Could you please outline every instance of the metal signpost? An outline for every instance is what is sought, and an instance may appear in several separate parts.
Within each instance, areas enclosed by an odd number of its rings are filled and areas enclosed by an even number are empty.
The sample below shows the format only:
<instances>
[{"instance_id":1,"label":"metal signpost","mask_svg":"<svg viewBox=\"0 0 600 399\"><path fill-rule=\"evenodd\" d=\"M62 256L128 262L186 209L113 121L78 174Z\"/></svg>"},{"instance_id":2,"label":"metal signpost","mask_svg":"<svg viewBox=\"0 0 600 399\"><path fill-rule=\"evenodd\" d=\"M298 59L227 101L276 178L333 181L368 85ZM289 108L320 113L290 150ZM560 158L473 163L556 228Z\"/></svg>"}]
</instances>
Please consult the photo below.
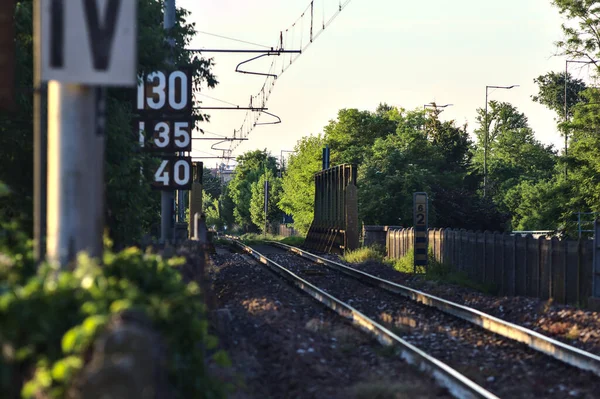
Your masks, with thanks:
<instances>
[{"instance_id":1,"label":"metal signpost","mask_svg":"<svg viewBox=\"0 0 600 399\"><path fill-rule=\"evenodd\" d=\"M264 188L264 212L265 216L264 229L264 237L266 238L267 233L268 219L268 211L269 191L269 181L265 179Z\"/></svg>"},{"instance_id":2,"label":"metal signpost","mask_svg":"<svg viewBox=\"0 0 600 399\"><path fill-rule=\"evenodd\" d=\"M36 84L48 83L48 122L47 218L47 254L49 260L64 267L75 258L78 252L86 251L93 257L101 258L103 246L104 210L104 106L102 86L135 86L137 65L137 2L125 0L89 0L83 1L61 0L37 0L35 6L35 21L34 32L36 69L40 72ZM36 195L36 207L42 199ZM35 171L43 171L43 167Z\"/></svg>"},{"instance_id":3,"label":"metal signpost","mask_svg":"<svg viewBox=\"0 0 600 399\"><path fill-rule=\"evenodd\" d=\"M192 81L193 77L190 69L181 68L170 72L157 71L142 78L138 86L134 110L139 116L134 122L143 151L162 155L161 161L153 174L153 180L151 184L153 188L170 194L168 201L163 201L161 220L161 241L166 242L171 238L172 228L172 193L176 190L190 190L193 179L192 157L177 156L178 153L189 152L192 148L191 134L195 121L193 117Z\"/></svg>"},{"instance_id":4,"label":"metal signpost","mask_svg":"<svg viewBox=\"0 0 600 399\"><path fill-rule=\"evenodd\" d=\"M593 252L593 279L592 283L593 287L593 297L597 298L597 300L600 300L600 219L596 219L594 222Z\"/></svg>"},{"instance_id":5,"label":"metal signpost","mask_svg":"<svg viewBox=\"0 0 600 399\"><path fill-rule=\"evenodd\" d=\"M428 198L427 193L421 192L417 192L413 194L413 202L414 206L413 210L414 230L414 272L417 273L417 267L419 266L425 268L425 272L428 264Z\"/></svg>"}]
</instances>

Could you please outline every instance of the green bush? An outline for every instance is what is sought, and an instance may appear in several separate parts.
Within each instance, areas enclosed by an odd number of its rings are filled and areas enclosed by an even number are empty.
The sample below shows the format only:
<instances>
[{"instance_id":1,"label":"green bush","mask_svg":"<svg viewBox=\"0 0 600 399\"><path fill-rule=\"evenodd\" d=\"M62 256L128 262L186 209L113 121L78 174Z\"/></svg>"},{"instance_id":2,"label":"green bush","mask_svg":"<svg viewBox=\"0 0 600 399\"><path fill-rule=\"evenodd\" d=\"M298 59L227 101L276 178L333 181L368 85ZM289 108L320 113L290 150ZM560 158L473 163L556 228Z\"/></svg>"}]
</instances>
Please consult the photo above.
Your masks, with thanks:
<instances>
[{"instance_id":1,"label":"green bush","mask_svg":"<svg viewBox=\"0 0 600 399\"><path fill-rule=\"evenodd\" d=\"M205 318L205 307L197 283L185 284L177 268L186 262L183 258L164 259L157 255L142 253L139 249L131 248L118 253L106 252L103 267L84 255L80 256L74 271L58 271L46 265L24 282L15 277L28 261L29 256L10 256L0 253L0 260L7 262L12 273L3 273L0 277L0 346L3 350L0 360L0 392L11 397L35 398L42 392L47 398L62 398L67 388L84 364L84 354L112 316L126 309L141 310L148 316L168 347L169 382L177 398L202 398L225 397L225 388L209 378L205 368L206 351L214 351L213 358L218 364L227 365L228 361L226 354L216 350L217 339L208 334L208 324Z\"/></svg>"},{"instance_id":2,"label":"green bush","mask_svg":"<svg viewBox=\"0 0 600 399\"><path fill-rule=\"evenodd\" d=\"M479 283L470 279L465 273L453 269L450 265L438 262L435 258L431 249L429 249L428 258L428 264L427 269L421 266L417 266L417 273L422 275L426 280L449 283L477 290L485 293L494 294L498 291L495 285ZM386 259L385 262L397 271L411 274L415 272L414 267L414 253L411 249L404 257L397 259Z\"/></svg>"},{"instance_id":3,"label":"green bush","mask_svg":"<svg viewBox=\"0 0 600 399\"><path fill-rule=\"evenodd\" d=\"M382 262L384 258L385 254L383 249L379 246L373 246L371 247L367 246L355 250L347 251L342 258L345 261L349 263L361 263L369 261Z\"/></svg>"}]
</instances>

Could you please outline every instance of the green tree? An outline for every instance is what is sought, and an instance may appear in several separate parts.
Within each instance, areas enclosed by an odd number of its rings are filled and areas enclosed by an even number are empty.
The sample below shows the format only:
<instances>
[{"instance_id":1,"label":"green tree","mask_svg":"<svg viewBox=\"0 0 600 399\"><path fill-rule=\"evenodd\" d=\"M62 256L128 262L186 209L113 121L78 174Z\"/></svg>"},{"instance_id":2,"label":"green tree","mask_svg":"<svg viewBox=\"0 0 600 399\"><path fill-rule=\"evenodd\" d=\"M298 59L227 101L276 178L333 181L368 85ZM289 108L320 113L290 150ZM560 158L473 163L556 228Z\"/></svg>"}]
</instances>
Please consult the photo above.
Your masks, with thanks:
<instances>
[{"instance_id":1,"label":"green tree","mask_svg":"<svg viewBox=\"0 0 600 399\"><path fill-rule=\"evenodd\" d=\"M218 175L213 174L212 170L203 166L202 184L203 186L203 191L210 194L214 198L219 198L222 192L221 181Z\"/></svg>"},{"instance_id":2,"label":"green tree","mask_svg":"<svg viewBox=\"0 0 600 399\"><path fill-rule=\"evenodd\" d=\"M288 167L283 177L281 198L278 205L284 212L293 216L295 229L303 234L308 232L314 216L314 205L315 191L314 174L321 170L322 166L322 149L325 144L324 138L320 135L316 136L307 136L298 141L294 148L295 152L290 156Z\"/></svg>"},{"instance_id":3,"label":"green tree","mask_svg":"<svg viewBox=\"0 0 600 399\"><path fill-rule=\"evenodd\" d=\"M214 228L218 230L223 230L223 220L220 214L220 206L219 199L213 197L210 193L206 192L202 196L203 207L203 211L206 217L206 225L210 228Z\"/></svg>"},{"instance_id":4,"label":"green tree","mask_svg":"<svg viewBox=\"0 0 600 399\"><path fill-rule=\"evenodd\" d=\"M439 113L426 113L421 110L412 111L398 110L393 117L397 124L396 134L377 140L372 148L371 154L359 170L359 211L364 223L385 224L412 226L413 192L424 191L431 197L430 226L478 229L503 229L506 218L491 201L481 200L469 182L469 164L472 152L472 146L465 128L456 126L453 121L441 122L438 117Z\"/></svg>"},{"instance_id":5,"label":"green tree","mask_svg":"<svg viewBox=\"0 0 600 399\"><path fill-rule=\"evenodd\" d=\"M325 138L331 149L331 164L353 163L360 164L368 154L371 147L377 138L381 138L394 133L396 129L396 123L388 117L388 113L393 109L385 105L380 105L377 112L373 113L368 111L360 111L356 109L342 109L338 111L337 120L331 120L324 130Z\"/></svg>"},{"instance_id":6,"label":"green tree","mask_svg":"<svg viewBox=\"0 0 600 399\"><path fill-rule=\"evenodd\" d=\"M588 59L592 63L598 67L598 55L600 51L600 36L599 32L600 24L600 5L597 0L552 0L552 4L558 8L560 14L564 16L568 20L562 26L564 39L556 43L558 47L562 49L563 54L575 59Z\"/></svg>"},{"instance_id":7,"label":"green tree","mask_svg":"<svg viewBox=\"0 0 600 399\"><path fill-rule=\"evenodd\" d=\"M568 204L570 200L572 191L568 183L561 174L557 174L554 178L537 182L523 181L518 185L511 188L506 195L506 202L511 210L512 216L511 224L513 230L556 230L569 217Z\"/></svg>"},{"instance_id":8,"label":"green tree","mask_svg":"<svg viewBox=\"0 0 600 399\"><path fill-rule=\"evenodd\" d=\"M250 204L252 196L252 192L251 188L253 183L257 182L264 173L270 171L275 175L277 171L277 166L276 159L265 150L256 150L247 152L237 157L237 164L234 175L228 186L228 193L233 203L233 213L236 223L245 231L254 228L250 211Z\"/></svg>"},{"instance_id":9,"label":"green tree","mask_svg":"<svg viewBox=\"0 0 600 399\"><path fill-rule=\"evenodd\" d=\"M219 215L221 219L223 224L223 228L227 227L228 231L229 230L233 229L235 224L234 210L235 206L231 197L230 192L229 183L223 187L222 195L219 198Z\"/></svg>"},{"instance_id":10,"label":"green tree","mask_svg":"<svg viewBox=\"0 0 600 399\"><path fill-rule=\"evenodd\" d=\"M252 183L251 188L252 195L250 205L250 211L252 222L261 232L264 232L265 222L271 223L280 219L283 215L278 205L281 195L281 179L277 178L273 171L267 170L267 173L261 175L258 181ZM265 218L264 204L265 194L265 182L269 181L268 211L266 221Z\"/></svg>"},{"instance_id":11,"label":"green tree","mask_svg":"<svg viewBox=\"0 0 600 399\"><path fill-rule=\"evenodd\" d=\"M588 104L583 104L575 107L573 119L567 126L571 136L569 156L569 182L573 188L572 199L568 202L572 212L587 211L600 212L600 102L600 89L590 88L582 93Z\"/></svg>"},{"instance_id":12,"label":"green tree","mask_svg":"<svg viewBox=\"0 0 600 399\"><path fill-rule=\"evenodd\" d=\"M365 224L412 225L412 196L414 192L419 191L431 192L431 185L435 180L435 176L443 160L441 155L433 146L424 132L426 120L424 111L408 111L400 110L396 118L397 127L396 133L376 140L368 157L359 171L358 176L359 206L359 215Z\"/></svg>"},{"instance_id":13,"label":"green tree","mask_svg":"<svg viewBox=\"0 0 600 399\"><path fill-rule=\"evenodd\" d=\"M504 200L505 193L510 189L525 180L535 182L548 179L552 177L557 160L556 154L552 146L546 146L536 140L533 132L529 126L527 117L510 104L490 101L487 122L489 131L488 148L488 191L496 203L500 205L503 210L511 212ZM477 120L480 126L475 132L478 140L473 161L473 167L478 173L483 174L485 131L485 114L483 109L478 109L478 115Z\"/></svg>"},{"instance_id":14,"label":"green tree","mask_svg":"<svg viewBox=\"0 0 600 399\"><path fill-rule=\"evenodd\" d=\"M538 77L533 80L538 86L538 94L532 96L533 101L537 102L546 106L557 114L559 120L564 121L565 111L565 73L548 72L547 74ZM582 80L574 78L571 74L567 74L567 85L567 116L570 120L572 116L572 106L584 100L580 93L587 88Z\"/></svg>"}]
</instances>

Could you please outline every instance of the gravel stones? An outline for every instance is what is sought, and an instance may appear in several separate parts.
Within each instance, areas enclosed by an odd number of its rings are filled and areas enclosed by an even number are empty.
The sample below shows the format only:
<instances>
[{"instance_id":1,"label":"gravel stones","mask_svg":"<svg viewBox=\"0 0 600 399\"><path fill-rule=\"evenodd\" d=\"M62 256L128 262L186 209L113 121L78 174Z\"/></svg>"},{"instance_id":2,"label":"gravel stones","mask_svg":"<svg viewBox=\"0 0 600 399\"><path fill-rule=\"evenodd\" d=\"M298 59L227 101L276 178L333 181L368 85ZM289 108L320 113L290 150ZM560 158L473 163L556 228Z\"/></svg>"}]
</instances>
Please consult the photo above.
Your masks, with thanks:
<instances>
[{"instance_id":1,"label":"gravel stones","mask_svg":"<svg viewBox=\"0 0 600 399\"><path fill-rule=\"evenodd\" d=\"M336 297L348 303L368 316L385 324L406 340L447 364L498 396L508 398L563 398L575 391L580 398L594 398L600 390L600 379L594 375L564 364L518 343L490 333L471 324L431 308L367 285L333 270L322 267L325 273L321 275L310 275L302 274L303 269L315 268L314 264L293 255L271 255L275 261ZM387 279L389 277L362 268L363 270ZM510 307L504 304L505 311Z\"/></svg>"},{"instance_id":2,"label":"gravel stones","mask_svg":"<svg viewBox=\"0 0 600 399\"><path fill-rule=\"evenodd\" d=\"M221 254L212 255L212 264L207 269L216 303L212 324L223 348L227 350L233 363L233 374L221 377L236 385L235 398L403 398L450 398L449 393L436 386L432 379L422 375L395 355L393 349L384 347L365 334L357 330L337 315L286 283L264 267L239 254Z\"/></svg>"}]
</instances>

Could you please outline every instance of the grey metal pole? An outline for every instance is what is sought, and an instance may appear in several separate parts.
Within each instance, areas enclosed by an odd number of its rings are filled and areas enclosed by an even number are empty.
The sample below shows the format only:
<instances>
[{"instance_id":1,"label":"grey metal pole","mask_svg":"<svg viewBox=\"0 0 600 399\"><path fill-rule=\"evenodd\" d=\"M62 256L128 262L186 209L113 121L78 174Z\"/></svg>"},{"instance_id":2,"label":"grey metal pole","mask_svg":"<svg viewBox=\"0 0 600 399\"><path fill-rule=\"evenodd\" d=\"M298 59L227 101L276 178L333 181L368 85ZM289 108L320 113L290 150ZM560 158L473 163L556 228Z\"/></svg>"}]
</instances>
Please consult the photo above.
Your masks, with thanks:
<instances>
[{"instance_id":1,"label":"grey metal pole","mask_svg":"<svg viewBox=\"0 0 600 399\"><path fill-rule=\"evenodd\" d=\"M104 136L98 133L96 115L96 92L94 87L50 81L48 85L48 167L47 248L48 260L64 268L75 259L78 252L85 251L92 257L101 258L103 249L102 235L104 224Z\"/></svg>"},{"instance_id":2,"label":"grey metal pole","mask_svg":"<svg viewBox=\"0 0 600 399\"><path fill-rule=\"evenodd\" d=\"M567 88L568 66L568 60L565 61L564 94L564 122L566 123L568 119L567 102ZM568 139L566 127L565 125L564 136L565 134L565 147L564 151L565 161L565 178L569 177L568 176L568 168L566 160L567 160Z\"/></svg>"},{"instance_id":3,"label":"grey metal pole","mask_svg":"<svg viewBox=\"0 0 600 399\"><path fill-rule=\"evenodd\" d=\"M488 144L489 129L488 124L488 86L486 86L485 107L485 126L484 149L484 184L483 197L486 197L487 189L487 166Z\"/></svg>"},{"instance_id":4,"label":"grey metal pole","mask_svg":"<svg viewBox=\"0 0 600 399\"><path fill-rule=\"evenodd\" d=\"M37 265L44 261L46 256L46 239L47 175L47 86L41 79L41 0L35 0L34 5L34 90L34 205L34 258Z\"/></svg>"},{"instance_id":5,"label":"grey metal pole","mask_svg":"<svg viewBox=\"0 0 600 399\"><path fill-rule=\"evenodd\" d=\"M269 181L265 179L264 190L264 211L265 215L264 232L264 237L266 238L267 233L268 217L268 211L269 191Z\"/></svg>"},{"instance_id":6,"label":"grey metal pole","mask_svg":"<svg viewBox=\"0 0 600 399\"><path fill-rule=\"evenodd\" d=\"M170 241L173 231L174 193L171 191L161 191L161 242L166 243ZM175 0L165 0L164 7L164 17L163 21L164 29L167 30L171 29L175 24L175 12L176 8L175 4ZM170 45L173 45L172 41Z\"/></svg>"}]
</instances>

